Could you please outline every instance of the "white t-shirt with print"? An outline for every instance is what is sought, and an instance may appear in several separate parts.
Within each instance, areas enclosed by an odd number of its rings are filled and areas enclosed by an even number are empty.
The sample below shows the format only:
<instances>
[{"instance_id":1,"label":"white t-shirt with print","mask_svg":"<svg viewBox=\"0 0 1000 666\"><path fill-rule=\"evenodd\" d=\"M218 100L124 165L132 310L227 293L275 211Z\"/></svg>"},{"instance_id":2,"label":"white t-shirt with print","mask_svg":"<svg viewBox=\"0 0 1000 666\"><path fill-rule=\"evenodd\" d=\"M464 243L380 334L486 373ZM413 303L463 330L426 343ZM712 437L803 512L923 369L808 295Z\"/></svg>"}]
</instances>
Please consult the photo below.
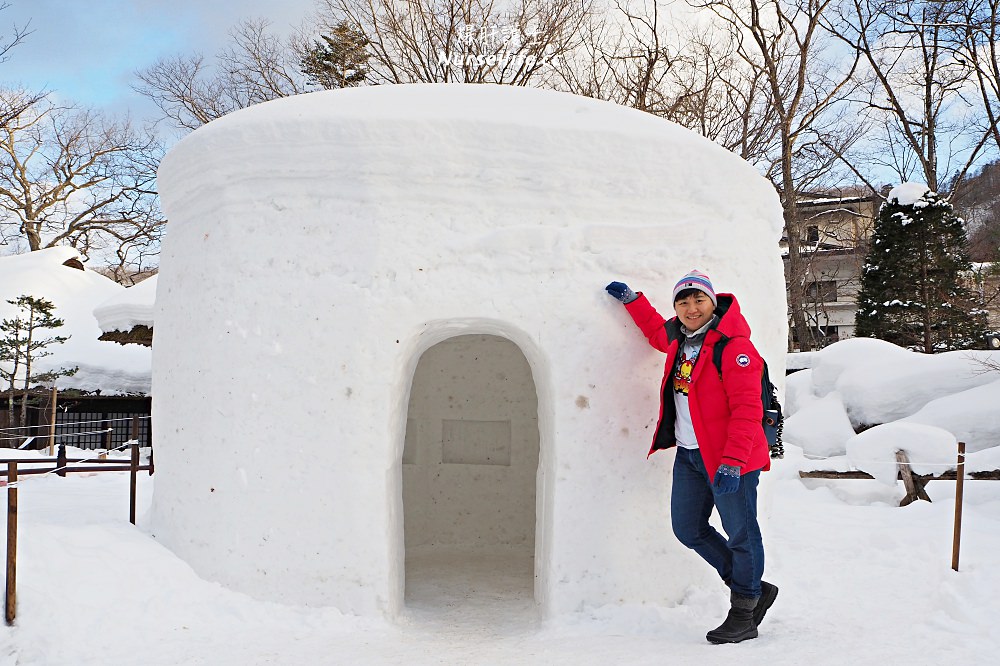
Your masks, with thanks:
<instances>
[{"instance_id":1,"label":"white t-shirt with print","mask_svg":"<svg viewBox=\"0 0 1000 666\"><path fill-rule=\"evenodd\" d=\"M689 394L691 375L701 349L701 336L696 343L692 343L688 337L680 346L678 352L680 356L679 362L675 363L675 369L672 379L672 388L674 399L676 415L675 426L675 436L678 446L689 449L698 449L698 444L690 412L689 399Z\"/></svg>"}]
</instances>

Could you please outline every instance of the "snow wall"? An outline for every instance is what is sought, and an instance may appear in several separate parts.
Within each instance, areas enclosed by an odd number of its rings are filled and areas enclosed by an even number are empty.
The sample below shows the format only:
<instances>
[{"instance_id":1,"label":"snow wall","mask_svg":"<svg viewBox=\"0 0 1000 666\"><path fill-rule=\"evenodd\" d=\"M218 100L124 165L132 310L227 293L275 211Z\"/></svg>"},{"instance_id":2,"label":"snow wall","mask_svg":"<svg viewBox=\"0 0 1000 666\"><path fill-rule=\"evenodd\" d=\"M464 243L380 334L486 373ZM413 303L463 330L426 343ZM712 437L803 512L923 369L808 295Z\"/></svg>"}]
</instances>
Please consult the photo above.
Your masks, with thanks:
<instances>
[{"instance_id":1,"label":"snow wall","mask_svg":"<svg viewBox=\"0 0 1000 666\"><path fill-rule=\"evenodd\" d=\"M183 139L162 162L158 183L170 225L163 247L155 313L154 396L157 478L149 525L154 534L205 577L260 598L392 617L404 604L405 550L428 541L477 545L528 543L534 552L535 599L547 616L603 604L676 603L690 584L719 584L704 563L674 540L668 514L672 451L645 458L656 421L663 362L603 287L610 279L623 279L670 315L673 282L695 266L711 275L718 291L736 292L774 376L782 377L786 330L782 266L778 248L782 215L774 190L749 165L706 139L648 114L569 94L512 87L441 84L373 87L310 94L263 104L214 121ZM433 516L451 495L472 508L497 508L493 527ZM448 359L416 373L425 351ZM415 373L440 383L418 390ZM417 507L404 495L431 494Z\"/></svg>"}]
</instances>

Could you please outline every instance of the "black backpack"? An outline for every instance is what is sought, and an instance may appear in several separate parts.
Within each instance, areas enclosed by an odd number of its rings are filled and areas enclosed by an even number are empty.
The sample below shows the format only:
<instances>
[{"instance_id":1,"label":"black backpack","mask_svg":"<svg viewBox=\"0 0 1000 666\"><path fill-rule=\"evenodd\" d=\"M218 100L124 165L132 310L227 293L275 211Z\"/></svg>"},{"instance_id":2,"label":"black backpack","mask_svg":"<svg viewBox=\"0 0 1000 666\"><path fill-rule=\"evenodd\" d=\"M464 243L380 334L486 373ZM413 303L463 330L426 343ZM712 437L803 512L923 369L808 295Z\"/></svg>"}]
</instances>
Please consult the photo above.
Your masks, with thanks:
<instances>
[{"instance_id":1,"label":"black backpack","mask_svg":"<svg viewBox=\"0 0 1000 666\"><path fill-rule=\"evenodd\" d=\"M771 458L783 458L784 453L782 440L783 422L783 416L781 406L777 398L776 388L770 380L767 363L763 361L763 371L761 381L761 396L764 415L762 421L762 426L768 442ZM725 347L730 339L726 337L722 337L714 346L712 360L718 372L721 381L722 375L722 358Z\"/></svg>"}]
</instances>

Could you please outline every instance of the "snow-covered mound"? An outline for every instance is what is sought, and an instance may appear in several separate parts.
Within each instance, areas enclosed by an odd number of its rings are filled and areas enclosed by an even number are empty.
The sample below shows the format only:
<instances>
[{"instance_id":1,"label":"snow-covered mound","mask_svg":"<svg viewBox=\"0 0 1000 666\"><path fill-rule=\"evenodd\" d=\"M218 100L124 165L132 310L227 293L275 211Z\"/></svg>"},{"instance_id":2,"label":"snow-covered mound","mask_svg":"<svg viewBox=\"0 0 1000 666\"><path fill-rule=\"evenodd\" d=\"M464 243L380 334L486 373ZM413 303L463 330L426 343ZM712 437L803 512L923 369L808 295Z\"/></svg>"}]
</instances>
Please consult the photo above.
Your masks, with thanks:
<instances>
[{"instance_id":1,"label":"snow-covered mound","mask_svg":"<svg viewBox=\"0 0 1000 666\"><path fill-rule=\"evenodd\" d=\"M846 444L855 434L838 392L832 392L794 411L789 410L784 427L784 439L795 444L812 455L829 456L843 454Z\"/></svg>"},{"instance_id":2,"label":"snow-covered mound","mask_svg":"<svg viewBox=\"0 0 1000 666\"><path fill-rule=\"evenodd\" d=\"M957 441L952 433L937 427L911 423L897 422L877 426L855 436L846 443L847 457L855 467L871 474L879 481L891 485L896 483L898 469L896 455L897 450L904 450L913 472L917 474L936 474L957 463Z\"/></svg>"},{"instance_id":3,"label":"snow-covered mound","mask_svg":"<svg viewBox=\"0 0 1000 666\"><path fill-rule=\"evenodd\" d=\"M943 428L953 433L958 440L966 443L968 452L975 452L994 447L1000 447L1000 373L994 372L986 376L996 378L992 382L935 399L925 405L917 412L904 418L901 422L919 423Z\"/></svg>"},{"instance_id":4,"label":"snow-covered mound","mask_svg":"<svg viewBox=\"0 0 1000 666\"><path fill-rule=\"evenodd\" d=\"M964 443L977 470L998 469L990 466L1000 450L1000 352L970 350L928 355L912 352L879 340L858 338L842 341L808 355L807 368L791 375L787 382L785 442L801 448L810 458L825 458L806 465L812 469L861 469L887 481L896 465L895 450L905 450L919 473L939 473L956 465L958 440ZM856 428L877 425L855 436Z\"/></svg>"},{"instance_id":5,"label":"snow-covered mound","mask_svg":"<svg viewBox=\"0 0 1000 666\"><path fill-rule=\"evenodd\" d=\"M1000 360L1000 353L980 350L955 351L931 355L913 352L884 341L870 338L854 338L838 342L810 355L809 374L797 381L792 406L805 405L813 398L837 391L854 426L882 424L912 415L933 400L995 381L998 375L987 372L983 362L991 359ZM808 377L808 386L803 385Z\"/></svg>"},{"instance_id":6,"label":"snow-covered mound","mask_svg":"<svg viewBox=\"0 0 1000 666\"><path fill-rule=\"evenodd\" d=\"M46 335L70 336L66 343L47 347L53 354L38 361L36 369L43 370L61 367L80 367L74 376L60 378L57 383L58 388L71 388L108 394L149 393L151 356L149 350L137 347L125 347L98 340L101 333L93 314L94 307L121 294L127 290L112 280L92 271L79 269L64 265L66 261L79 260L80 255L74 248L55 247L21 255L0 257L0 320L15 316L16 309L6 302L23 295L47 299L55 304L54 315L66 321L63 327L49 331Z\"/></svg>"},{"instance_id":7,"label":"snow-covered mound","mask_svg":"<svg viewBox=\"0 0 1000 666\"><path fill-rule=\"evenodd\" d=\"M780 378L787 332L783 272L777 245L783 218L774 189L747 163L702 137L649 114L563 93L505 86L443 84L369 87L303 95L255 106L214 121L180 141L161 164L158 182L171 227L161 254L154 354L157 481L152 517L157 537L191 563L200 574L263 598L332 606L358 613L398 612L403 600L404 555L413 526L448 521L453 528L510 517L491 532L447 529L450 544L528 548L536 599L548 614L604 603L676 602L692 580L709 575L665 529L670 453L645 461L657 414L662 361L603 287L614 278L626 281L669 314L675 280L696 266L711 275L717 291L735 291L764 355ZM527 523L525 538L498 544L504 526ZM530 417L511 416L511 404L530 405ZM425 372L417 362L451 358ZM486 397L471 399L459 379Z\"/></svg>"}]
</instances>

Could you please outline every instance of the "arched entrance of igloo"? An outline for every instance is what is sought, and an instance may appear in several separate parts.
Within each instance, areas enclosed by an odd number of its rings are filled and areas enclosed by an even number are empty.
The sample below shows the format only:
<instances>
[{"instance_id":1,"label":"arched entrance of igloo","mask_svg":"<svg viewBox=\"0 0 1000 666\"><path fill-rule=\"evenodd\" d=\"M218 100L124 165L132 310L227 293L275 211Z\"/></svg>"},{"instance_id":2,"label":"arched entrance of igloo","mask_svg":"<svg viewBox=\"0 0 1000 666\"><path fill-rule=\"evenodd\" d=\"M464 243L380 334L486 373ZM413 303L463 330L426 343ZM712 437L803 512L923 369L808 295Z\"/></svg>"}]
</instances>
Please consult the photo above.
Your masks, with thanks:
<instances>
[{"instance_id":1,"label":"arched entrance of igloo","mask_svg":"<svg viewBox=\"0 0 1000 666\"><path fill-rule=\"evenodd\" d=\"M536 522L536 485L539 457L538 400L531 369L519 346L504 337L484 334L453 336L427 349L417 363L411 386L402 459L402 490L405 558L405 605L410 608L451 608L461 611L488 599L516 609L532 603Z\"/></svg>"}]
</instances>

